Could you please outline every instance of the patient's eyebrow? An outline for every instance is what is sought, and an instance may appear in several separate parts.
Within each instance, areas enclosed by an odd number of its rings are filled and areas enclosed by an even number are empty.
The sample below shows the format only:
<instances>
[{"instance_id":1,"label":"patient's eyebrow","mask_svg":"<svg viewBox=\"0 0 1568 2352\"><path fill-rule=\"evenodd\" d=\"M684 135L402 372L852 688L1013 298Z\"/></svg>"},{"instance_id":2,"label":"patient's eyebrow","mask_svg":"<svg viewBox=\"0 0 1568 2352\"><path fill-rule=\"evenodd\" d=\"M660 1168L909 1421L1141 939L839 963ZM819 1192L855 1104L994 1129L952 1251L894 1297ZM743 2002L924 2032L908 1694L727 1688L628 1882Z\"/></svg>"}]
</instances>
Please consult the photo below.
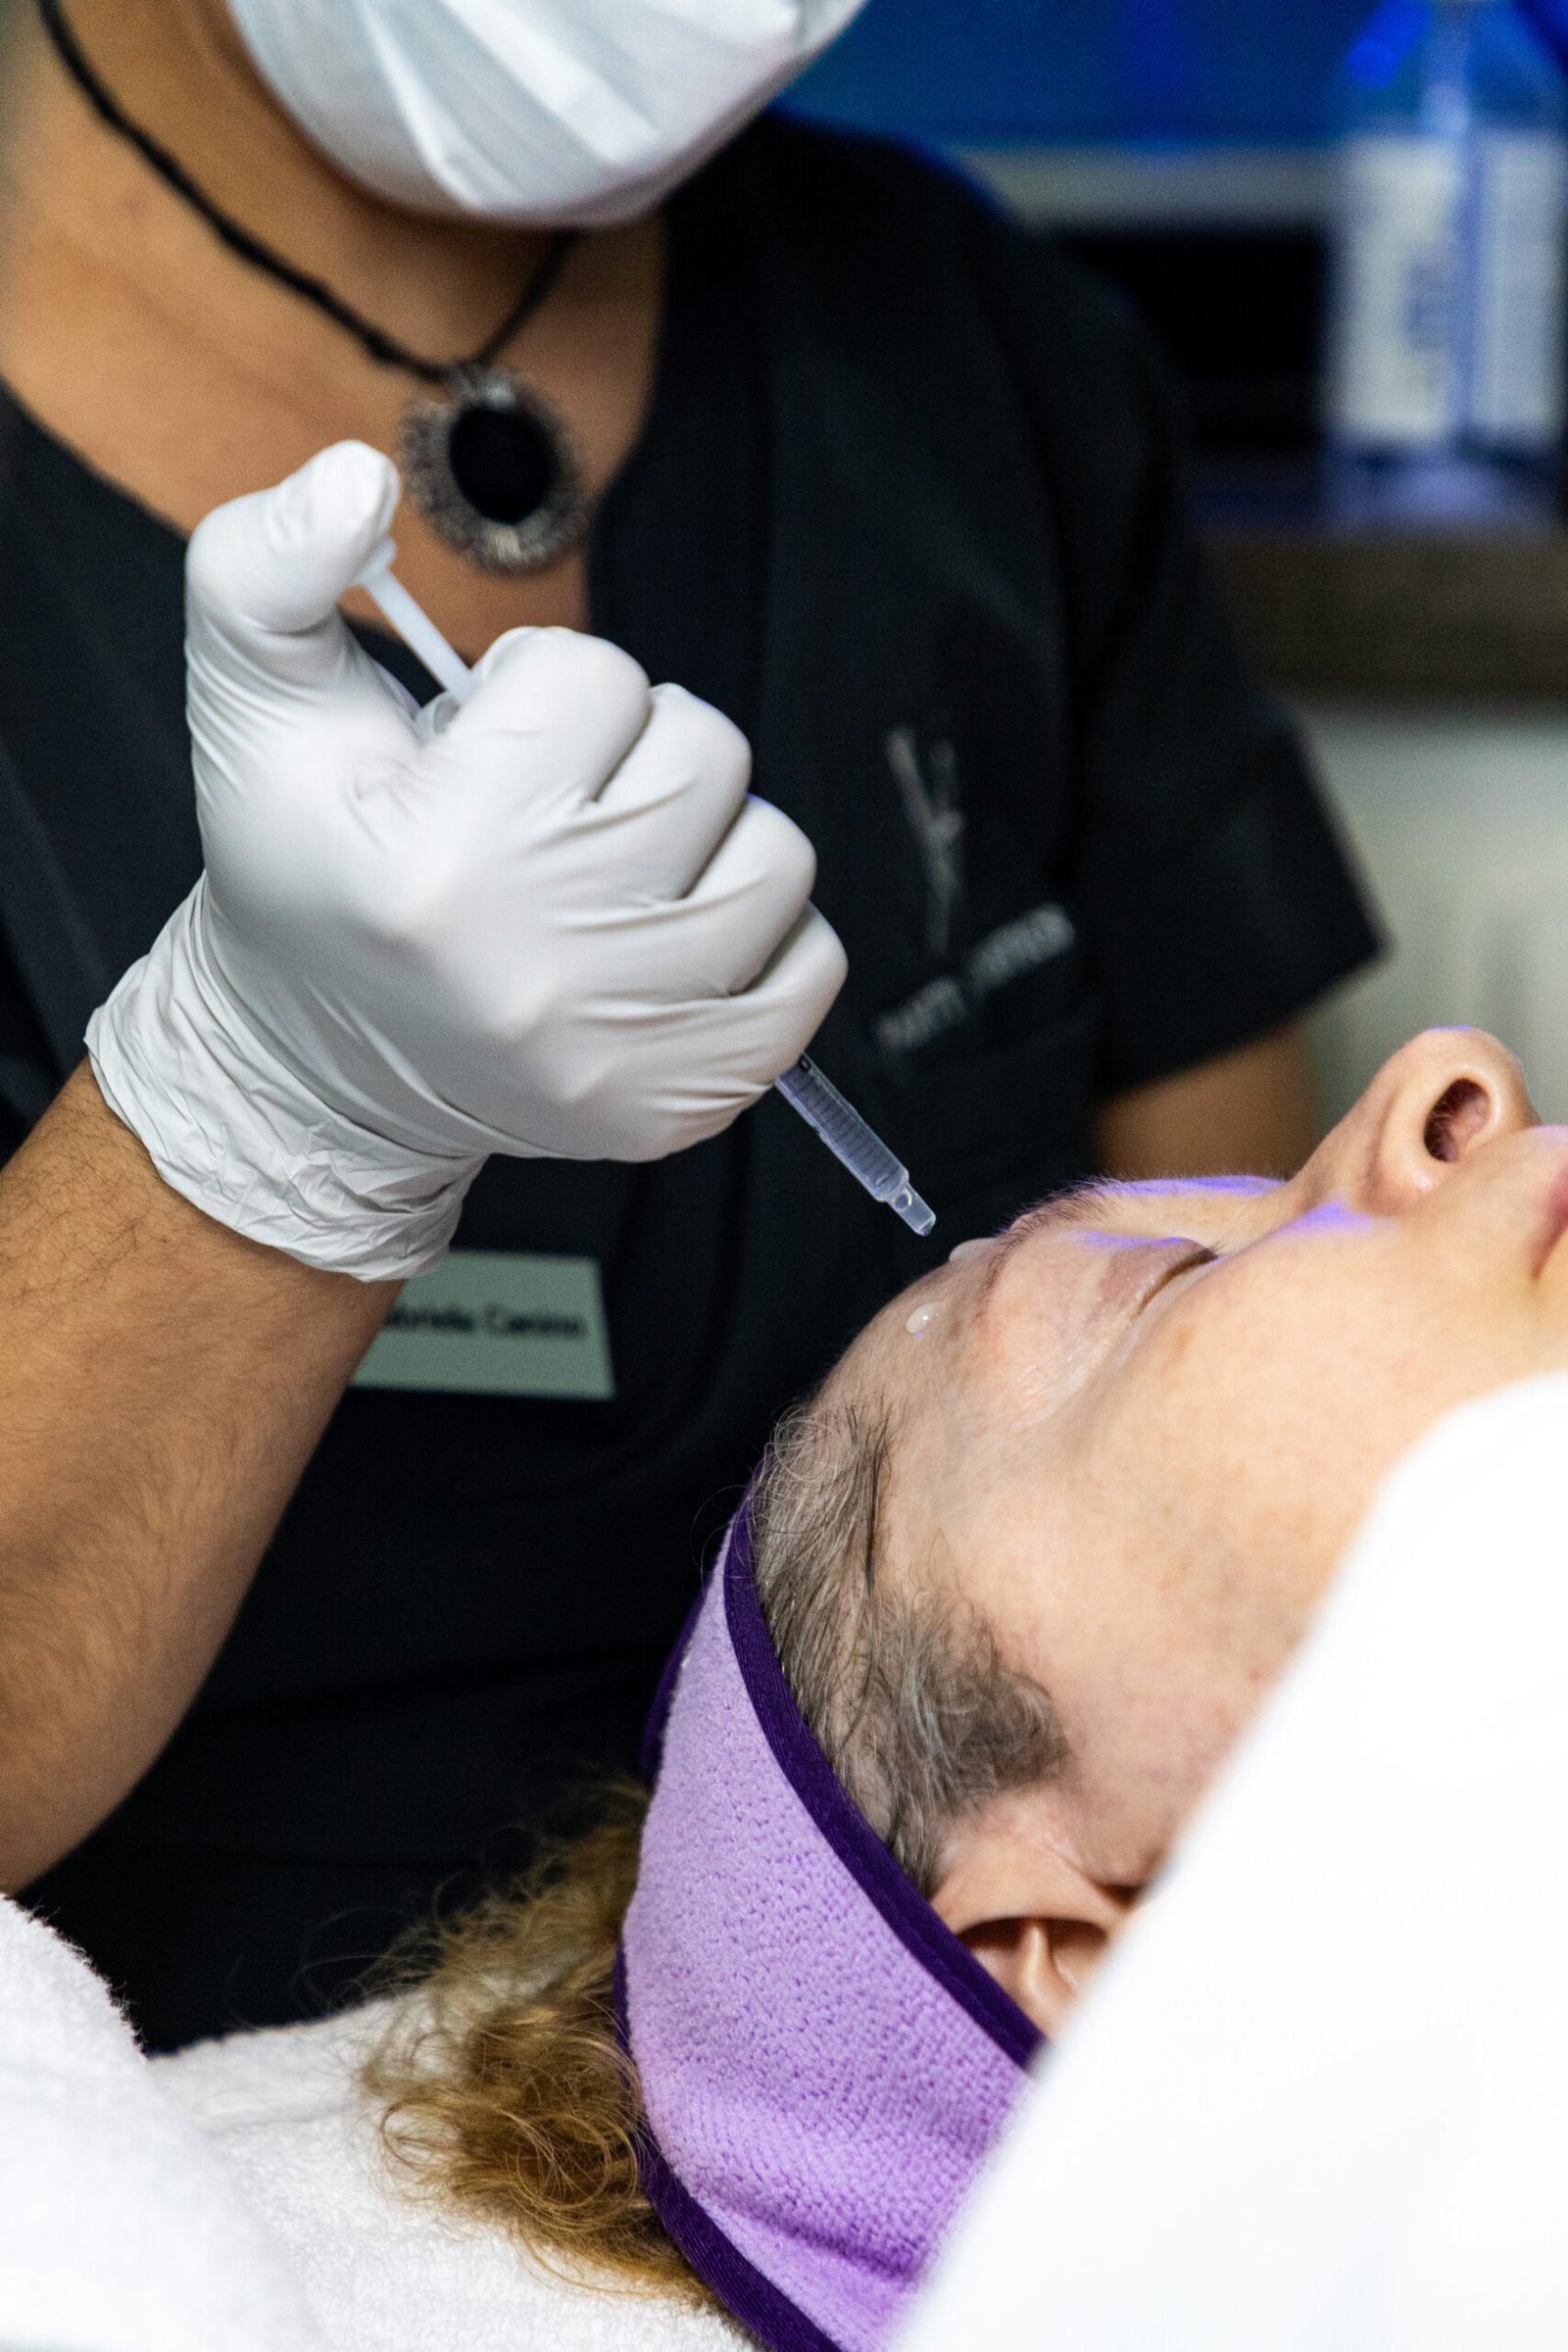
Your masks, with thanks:
<instances>
[{"instance_id":1,"label":"patient's eyebrow","mask_svg":"<svg viewBox=\"0 0 1568 2352\"><path fill-rule=\"evenodd\" d=\"M984 1261L976 1303L977 1310L985 1304L1011 1256L1021 1246L1046 1234L1078 1231L1092 1227L1136 1188L1102 1178L1089 1178L1067 1187L1018 1218L1000 1238Z\"/></svg>"},{"instance_id":2,"label":"patient's eyebrow","mask_svg":"<svg viewBox=\"0 0 1568 2352\"><path fill-rule=\"evenodd\" d=\"M1280 1180L1242 1176L1209 1175L1199 1177L1130 1180L1088 1178L1065 1188L1020 1217L999 1237L984 1261L974 1311L983 1309L1012 1254L1025 1244L1044 1235L1081 1232L1098 1228L1112 1236L1128 1235L1127 1212L1153 1199L1165 1203L1198 1194L1208 1207L1227 1198L1249 1200L1282 1190ZM1162 1229L1172 1236L1187 1232L1186 1219Z\"/></svg>"}]
</instances>

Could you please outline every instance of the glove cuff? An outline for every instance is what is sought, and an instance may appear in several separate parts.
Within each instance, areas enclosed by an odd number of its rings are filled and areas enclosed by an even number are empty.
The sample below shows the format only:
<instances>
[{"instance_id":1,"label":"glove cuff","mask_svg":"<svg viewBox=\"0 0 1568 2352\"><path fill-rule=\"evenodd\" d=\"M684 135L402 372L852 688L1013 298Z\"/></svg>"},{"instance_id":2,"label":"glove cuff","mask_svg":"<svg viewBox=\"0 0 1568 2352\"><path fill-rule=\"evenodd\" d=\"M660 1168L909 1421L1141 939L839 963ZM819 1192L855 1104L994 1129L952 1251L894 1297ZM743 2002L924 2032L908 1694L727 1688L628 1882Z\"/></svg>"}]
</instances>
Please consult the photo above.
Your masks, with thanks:
<instances>
[{"instance_id":1,"label":"glove cuff","mask_svg":"<svg viewBox=\"0 0 1568 2352\"><path fill-rule=\"evenodd\" d=\"M260 1040L206 951L206 877L168 922L149 954L129 969L88 1024L86 1043L95 1078L109 1107L141 1140L166 1183L217 1222L305 1263L367 1281L403 1281L438 1265L449 1248L466 1194L484 1157L429 1154L382 1139L328 1108Z\"/></svg>"}]
</instances>

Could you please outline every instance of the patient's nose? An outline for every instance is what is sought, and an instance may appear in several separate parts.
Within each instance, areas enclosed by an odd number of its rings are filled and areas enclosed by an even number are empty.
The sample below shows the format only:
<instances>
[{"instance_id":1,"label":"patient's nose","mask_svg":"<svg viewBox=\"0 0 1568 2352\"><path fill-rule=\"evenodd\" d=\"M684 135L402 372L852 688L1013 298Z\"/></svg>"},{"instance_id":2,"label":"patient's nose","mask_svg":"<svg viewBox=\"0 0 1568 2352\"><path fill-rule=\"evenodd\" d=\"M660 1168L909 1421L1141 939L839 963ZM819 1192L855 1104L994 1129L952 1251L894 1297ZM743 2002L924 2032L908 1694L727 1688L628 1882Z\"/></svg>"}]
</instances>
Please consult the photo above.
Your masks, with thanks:
<instances>
[{"instance_id":1,"label":"patient's nose","mask_svg":"<svg viewBox=\"0 0 1568 2352\"><path fill-rule=\"evenodd\" d=\"M1313 1198L1343 1200L1372 1214L1394 1214L1430 1193L1454 1169L1491 1142L1540 1124L1515 1056L1483 1031L1456 1028L1424 1032L1390 1058L1355 1105L1315 1153L1298 1181Z\"/></svg>"}]
</instances>

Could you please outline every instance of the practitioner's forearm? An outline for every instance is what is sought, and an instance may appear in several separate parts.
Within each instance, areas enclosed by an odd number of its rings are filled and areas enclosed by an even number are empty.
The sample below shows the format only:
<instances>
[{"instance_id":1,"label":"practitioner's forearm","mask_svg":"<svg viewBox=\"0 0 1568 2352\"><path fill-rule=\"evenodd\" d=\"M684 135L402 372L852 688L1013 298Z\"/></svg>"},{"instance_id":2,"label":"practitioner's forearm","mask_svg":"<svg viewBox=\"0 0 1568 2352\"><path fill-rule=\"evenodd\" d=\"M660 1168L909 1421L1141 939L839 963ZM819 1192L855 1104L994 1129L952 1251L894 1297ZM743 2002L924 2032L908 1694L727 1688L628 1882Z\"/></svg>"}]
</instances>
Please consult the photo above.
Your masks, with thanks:
<instances>
[{"instance_id":1,"label":"practitioner's forearm","mask_svg":"<svg viewBox=\"0 0 1568 2352\"><path fill-rule=\"evenodd\" d=\"M329 1413L395 1297L395 1287L316 1271L210 1221L162 1183L137 1140L109 1112L84 1067L0 1177L0 1886L22 1887L83 1838L132 1787L170 1736L203 1678Z\"/></svg>"},{"instance_id":2,"label":"practitioner's forearm","mask_svg":"<svg viewBox=\"0 0 1568 2352\"><path fill-rule=\"evenodd\" d=\"M1264 1037L1199 1065L1130 1091L1100 1105L1096 1131L1097 1154L1105 1173L1119 1180L1224 1173L1290 1174L1304 1163L1323 1133L1303 1032L1298 1025Z\"/></svg>"}]
</instances>

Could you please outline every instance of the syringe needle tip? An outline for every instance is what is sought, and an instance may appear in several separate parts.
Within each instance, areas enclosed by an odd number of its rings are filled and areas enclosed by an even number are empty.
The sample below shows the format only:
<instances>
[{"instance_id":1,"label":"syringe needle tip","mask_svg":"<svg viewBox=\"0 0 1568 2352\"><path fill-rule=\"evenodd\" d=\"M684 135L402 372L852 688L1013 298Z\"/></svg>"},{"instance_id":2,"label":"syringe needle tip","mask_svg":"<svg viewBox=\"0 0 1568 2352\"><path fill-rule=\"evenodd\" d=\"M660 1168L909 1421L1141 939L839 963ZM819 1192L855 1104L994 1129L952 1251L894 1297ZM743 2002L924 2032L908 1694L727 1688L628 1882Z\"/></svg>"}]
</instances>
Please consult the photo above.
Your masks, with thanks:
<instances>
[{"instance_id":1,"label":"syringe needle tip","mask_svg":"<svg viewBox=\"0 0 1568 2352\"><path fill-rule=\"evenodd\" d=\"M928 1235L936 1223L935 1214L909 1184L906 1169L808 1056L804 1056L775 1082L778 1090L876 1201L887 1203L918 1236Z\"/></svg>"},{"instance_id":2,"label":"syringe needle tip","mask_svg":"<svg viewBox=\"0 0 1568 2352\"><path fill-rule=\"evenodd\" d=\"M906 1185L890 1199L889 1204L915 1234L923 1238L933 1230L936 1222L935 1213L924 1200L910 1187Z\"/></svg>"}]
</instances>

